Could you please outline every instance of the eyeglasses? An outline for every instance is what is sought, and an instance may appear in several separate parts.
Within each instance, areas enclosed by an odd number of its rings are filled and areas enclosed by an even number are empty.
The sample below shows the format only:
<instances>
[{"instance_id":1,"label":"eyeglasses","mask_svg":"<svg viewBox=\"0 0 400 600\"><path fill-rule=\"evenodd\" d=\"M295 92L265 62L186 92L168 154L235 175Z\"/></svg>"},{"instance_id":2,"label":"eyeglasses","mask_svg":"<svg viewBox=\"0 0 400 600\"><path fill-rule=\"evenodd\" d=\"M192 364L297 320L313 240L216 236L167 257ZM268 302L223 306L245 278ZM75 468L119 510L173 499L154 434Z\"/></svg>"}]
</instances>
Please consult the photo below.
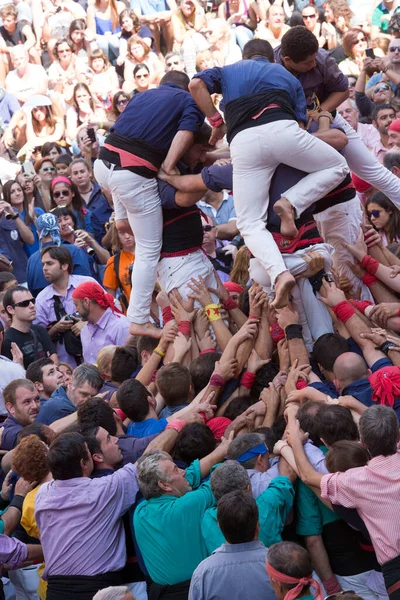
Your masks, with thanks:
<instances>
[{"instance_id":1,"label":"eyeglasses","mask_svg":"<svg viewBox=\"0 0 400 600\"><path fill-rule=\"evenodd\" d=\"M389 86L385 84L386 85L382 85L375 87L374 92L375 93L385 90L386 91L390 90L390 88Z\"/></svg>"},{"instance_id":2,"label":"eyeglasses","mask_svg":"<svg viewBox=\"0 0 400 600\"><path fill-rule=\"evenodd\" d=\"M375 218L379 218L381 210L373 210L371 211L367 211L367 215L369 219L370 218L373 216Z\"/></svg>"},{"instance_id":3,"label":"eyeglasses","mask_svg":"<svg viewBox=\"0 0 400 600\"><path fill-rule=\"evenodd\" d=\"M32 297L23 301L18 302L14 304L14 307L21 307L25 308L29 306L30 304L35 305L36 301L36 299Z\"/></svg>"},{"instance_id":4,"label":"eyeglasses","mask_svg":"<svg viewBox=\"0 0 400 600\"><path fill-rule=\"evenodd\" d=\"M303 19L313 19L317 18L317 15L315 14L311 14L313 15L303 15Z\"/></svg>"},{"instance_id":5,"label":"eyeglasses","mask_svg":"<svg viewBox=\"0 0 400 600\"><path fill-rule=\"evenodd\" d=\"M60 190L62 191L57 191L53 193L53 196L54 198L67 197L70 195L70 190Z\"/></svg>"},{"instance_id":6,"label":"eyeglasses","mask_svg":"<svg viewBox=\"0 0 400 600\"><path fill-rule=\"evenodd\" d=\"M140 78L148 78L149 76L149 74L138 74L140 75L136 75L135 77Z\"/></svg>"},{"instance_id":7,"label":"eyeglasses","mask_svg":"<svg viewBox=\"0 0 400 600\"><path fill-rule=\"evenodd\" d=\"M58 53L72 53L72 50L69 48L65 49L58 49Z\"/></svg>"},{"instance_id":8,"label":"eyeglasses","mask_svg":"<svg viewBox=\"0 0 400 600\"><path fill-rule=\"evenodd\" d=\"M349 87L355 87L356 83L356 81L353 81L349 80Z\"/></svg>"},{"instance_id":9,"label":"eyeglasses","mask_svg":"<svg viewBox=\"0 0 400 600\"><path fill-rule=\"evenodd\" d=\"M41 169L40 168L40 172L47 172L56 171L56 168L54 167L46 167Z\"/></svg>"},{"instance_id":10,"label":"eyeglasses","mask_svg":"<svg viewBox=\"0 0 400 600\"><path fill-rule=\"evenodd\" d=\"M128 103L130 101L127 99L121 99L117 101L117 105L124 105Z\"/></svg>"},{"instance_id":11,"label":"eyeglasses","mask_svg":"<svg viewBox=\"0 0 400 600\"><path fill-rule=\"evenodd\" d=\"M393 46L389 48L390 53L391 52L395 52L396 51L400 52L400 46Z\"/></svg>"},{"instance_id":12,"label":"eyeglasses","mask_svg":"<svg viewBox=\"0 0 400 600\"><path fill-rule=\"evenodd\" d=\"M167 67L170 67L174 65L174 66L178 66L180 63L180 61L178 60L174 60L176 61L171 61L167 63L166 64Z\"/></svg>"},{"instance_id":13,"label":"eyeglasses","mask_svg":"<svg viewBox=\"0 0 400 600\"><path fill-rule=\"evenodd\" d=\"M203 227L203 231L206 232L210 232L213 228L213 226L209 225L204 225Z\"/></svg>"}]
</instances>

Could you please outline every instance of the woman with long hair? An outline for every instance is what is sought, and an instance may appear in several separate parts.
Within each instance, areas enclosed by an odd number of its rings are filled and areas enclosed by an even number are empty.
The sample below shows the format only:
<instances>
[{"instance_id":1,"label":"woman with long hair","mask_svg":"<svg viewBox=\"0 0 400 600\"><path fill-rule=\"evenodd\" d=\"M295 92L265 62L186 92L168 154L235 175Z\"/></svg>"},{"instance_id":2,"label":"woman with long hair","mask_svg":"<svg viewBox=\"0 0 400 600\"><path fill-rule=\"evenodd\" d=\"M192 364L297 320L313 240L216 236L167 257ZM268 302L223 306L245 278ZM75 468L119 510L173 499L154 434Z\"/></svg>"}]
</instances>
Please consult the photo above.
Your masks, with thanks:
<instances>
[{"instance_id":1,"label":"woman with long hair","mask_svg":"<svg viewBox=\"0 0 400 600\"><path fill-rule=\"evenodd\" d=\"M76 185L67 177L59 176L52 180L50 188L51 203L52 209L62 206L68 207L74 214L77 220L77 223L80 228L94 235L94 231L91 222L91 212L85 208L84 201L81 196Z\"/></svg>"},{"instance_id":2,"label":"woman with long hair","mask_svg":"<svg viewBox=\"0 0 400 600\"><path fill-rule=\"evenodd\" d=\"M101 107L109 111L112 107L112 100L113 94L120 88L117 74L114 67L111 66L107 58L102 50L96 48L89 57L89 66L93 71L94 73L92 85L92 92L97 99Z\"/></svg>"},{"instance_id":3,"label":"woman with long hair","mask_svg":"<svg viewBox=\"0 0 400 600\"><path fill-rule=\"evenodd\" d=\"M7 145L8 137L14 138L16 142L14 148L19 151L17 156L20 160L24 160L24 157L30 158L34 149L41 146L46 142L57 142L63 139L64 133L64 127L63 120L54 114L51 106L36 106L28 109L18 111L13 115L5 132L4 139Z\"/></svg>"},{"instance_id":4,"label":"woman with long hair","mask_svg":"<svg viewBox=\"0 0 400 600\"><path fill-rule=\"evenodd\" d=\"M53 50L56 60L50 66L48 71L49 79L49 87L63 96L65 103L70 104L72 101L74 86L77 81L76 60L76 56L73 43L68 38L62 38L57 41Z\"/></svg>"},{"instance_id":5,"label":"woman with long hair","mask_svg":"<svg viewBox=\"0 0 400 600\"><path fill-rule=\"evenodd\" d=\"M351 19L353 14L346 0L329 0L324 7L324 11L325 21L322 25L322 30L327 42L328 49L334 49L342 43L343 35L351 28Z\"/></svg>"},{"instance_id":6,"label":"woman with long hair","mask_svg":"<svg viewBox=\"0 0 400 600\"><path fill-rule=\"evenodd\" d=\"M89 88L85 83L79 83L75 85L73 95L73 105L68 109L66 117L67 133L68 140L72 142L76 137L78 129L81 125L89 122L93 117L101 120L105 120L105 112L103 109L96 107L93 97Z\"/></svg>"},{"instance_id":7,"label":"woman with long hair","mask_svg":"<svg viewBox=\"0 0 400 600\"><path fill-rule=\"evenodd\" d=\"M117 59L116 64L120 66L123 65L127 52L127 42L132 35L137 35L142 38L145 43L151 48L153 41L153 35L150 29L144 25L142 25L134 10L128 9L124 9L119 16L119 20L121 28L120 37L119 55Z\"/></svg>"},{"instance_id":8,"label":"woman with long hair","mask_svg":"<svg viewBox=\"0 0 400 600\"><path fill-rule=\"evenodd\" d=\"M44 203L40 193L39 188L41 181L40 177L36 173L33 177L28 173L21 172L17 175L16 179L21 186L27 199L28 205L28 212L31 213L34 208L38 208L46 212L48 208Z\"/></svg>"},{"instance_id":9,"label":"woman with long hair","mask_svg":"<svg viewBox=\"0 0 400 600\"><path fill-rule=\"evenodd\" d=\"M95 0L94 4L88 6L87 11L87 26L95 35L95 40L97 45L111 61L118 57L119 51L119 43L120 39L118 35L120 31L119 15L126 7L123 1L116 0Z\"/></svg>"},{"instance_id":10,"label":"woman with long hair","mask_svg":"<svg viewBox=\"0 0 400 600\"><path fill-rule=\"evenodd\" d=\"M363 63L366 57L366 50L369 44L367 36L361 28L351 28L344 34L342 42L344 51L347 57L347 58L338 64L341 71L347 76L352 75L359 77L363 66ZM377 56L383 56L383 52L379 50L375 51Z\"/></svg>"},{"instance_id":11,"label":"woman with long hair","mask_svg":"<svg viewBox=\"0 0 400 600\"><path fill-rule=\"evenodd\" d=\"M110 117L116 120L124 111L131 97L123 91L119 90L113 97L112 104L112 111Z\"/></svg>"},{"instance_id":12,"label":"woman with long hair","mask_svg":"<svg viewBox=\"0 0 400 600\"><path fill-rule=\"evenodd\" d=\"M91 33L87 31L87 27L85 19L75 19L71 24L69 29L68 38L71 43L73 47L73 50L76 56L86 62L88 56L90 52L90 41L95 38Z\"/></svg>"},{"instance_id":13,"label":"woman with long hair","mask_svg":"<svg viewBox=\"0 0 400 600\"><path fill-rule=\"evenodd\" d=\"M131 93L135 87L133 71L136 65L145 65L148 67L150 74L150 84L157 84L163 75L164 70L161 62L153 52L151 52L151 48L138 36L133 36L128 40L127 47L128 51L124 65L124 79L123 90L128 93Z\"/></svg>"},{"instance_id":14,"label":"woman with long hair","mask_svg":"<svg viewBox=\"0 0 400 600\"><path fill-rule=\"evenodd\" d=\"M191 78L196 72L196 53L208 48L208 43L203 34L207 28L207 23L204 10L197 0L180 0L178 8L172 17L172 22L174 33L175 42L178 47L174 47L177 52L180 49L183 60L185 64L185 70Z\"/></svg>"},{"instance_id":15,"label":"woman with long hair","mask_svg":"<svg viewBox=\"0 0 400 600\"><path fill-rule=\"evenodd\" d=\"M376 192L366 201L365 209L368 219L376 231L378 231L381 237L382 243L385 247L392 245L400 244L400 210L381 192Z\"/></svg>"},{"instance_id":16,"label":"woman with long hair","mask_svg":"<svg viewBox=\"0 0 400 600\"><path fill-rule=\"evenodd\" d=\"M30 228L34 236L34 244L28 244L24 243L24 250L28 257L39 250L39 240L35 225L36 220L39 215L44 214L44 210L29 204L28 199L20 183L16 180L9 180L3 184L3 198L8 203L18 212L25 225Z\"/></svg>"},{"instance_id":17,"label":"woman with long hair","mask_svg":"<svg viewBox=\"0 0 400 600\"><path fill-rule=\"evenodd\" d=\"M51 200L50 191L51 183L54 178L56 174L56 169L54 160L48 156L37 160L34 164L34 168L36 173L40 178L40 183L38 184L38 188L44 204L46 210L50 210L51 204Z\"/></svg>"}]
</instances>

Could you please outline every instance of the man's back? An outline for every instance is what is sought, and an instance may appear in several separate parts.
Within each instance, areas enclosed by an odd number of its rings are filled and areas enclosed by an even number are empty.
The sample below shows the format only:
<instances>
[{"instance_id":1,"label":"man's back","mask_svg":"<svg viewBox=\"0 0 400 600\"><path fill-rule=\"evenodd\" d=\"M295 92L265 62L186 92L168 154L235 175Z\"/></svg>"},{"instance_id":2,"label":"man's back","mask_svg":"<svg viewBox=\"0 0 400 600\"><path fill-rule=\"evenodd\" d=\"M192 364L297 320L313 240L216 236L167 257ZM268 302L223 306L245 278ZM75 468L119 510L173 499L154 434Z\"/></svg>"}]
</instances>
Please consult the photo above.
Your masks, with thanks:
<instances>
[{"instance_id":1,"label":"man's back","mask_svg":"<svg viewBox=\"0 0 400 600\"><path fill-rule=\"evenodd\" d=\"M265 567L267 550L260 540L241 544L224 544L215 550L212 556L206 559L198 566L193 575L189 595L189 600L226 600L242 600L250 595L250 589L252 600L275 600L275 595L273 591Z\"/></svg>"}]
</instances>

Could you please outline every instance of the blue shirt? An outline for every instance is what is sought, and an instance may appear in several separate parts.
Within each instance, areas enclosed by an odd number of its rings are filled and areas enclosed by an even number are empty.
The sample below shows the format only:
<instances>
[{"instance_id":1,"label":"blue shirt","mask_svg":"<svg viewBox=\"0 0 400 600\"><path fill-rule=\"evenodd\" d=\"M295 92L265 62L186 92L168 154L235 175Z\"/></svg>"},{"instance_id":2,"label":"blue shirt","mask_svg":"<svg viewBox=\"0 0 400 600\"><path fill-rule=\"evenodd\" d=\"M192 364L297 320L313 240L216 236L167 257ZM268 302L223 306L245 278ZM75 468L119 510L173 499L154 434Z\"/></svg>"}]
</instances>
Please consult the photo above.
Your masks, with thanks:
<instances>
[{"instance_id":1,"label":"blue shirt","mask_svg":"<svg viewBox=\"0 0 400 600\"><path fill-rule=\"evenodd\" d=\"M210 204L203 200L199 201L197 205L201 210L203 212L212 219L214 220L217 225L225 224L232 220L236 220L236 214L234 206L234 202L233 197L225 192L225 194L221 204L217 210Z\"/></svg>"},{"instance_id":2,"label":"blue shirt","mask_svg":"<svg viewBox=\"0 0 400 600\"><path fill-rule=\"evenodd\" d=\"M307 122L306 103L304 92L302 87L298 80L283 66L269 62L265 57L249 60L245 60L223 67L216 67L194 75L194 78L200 78L205 83L210 94L219 93L223 95L225 105L236 99L271 90L284 90L289 94L293 108L299 121Z\"/></svg>"},{"instance_id":3,"label":"blue shirt","mask_svg":"<svg viewBox=\"0 0 400 600\"><path fill-rule=\"evenodd\" d=\"M166 419L182 409L187 407L187 403L182 405L172 406L165 406L160 413L159 418L162 419Z\"/></svg>"},{"instance_id":4,"label":"blue shirt","mask_svg":"<svg viewBox=\"0 0 400 600\"><path fill-rule=\"evenodd\" d=\"M29 257L26 277L29 289L35 297L43 289L49 285L49 282L44 277L40 251L36 251L33 255ZM87 253L82 249L77 246L70 244L63 244L63 247L67 248L72 256L73 270L72 269L73 274L92 277L92 273L89 262ZM52 242L42 244L42 248L54 245Z\"/></svg>"},{"instance_id":5,"label":"blue shirt","mask_svg":"<svg viewBox=\"0 0 400 600\"><path fill-rule=\"evenodd\" d=\"M91 225L97 242L101 245L101 242L106 232L104 225L108 222L112 213L112 209L104 195L102 194L101 189L98 183L94 181L92 190L87 207L91 215Z\"/></svg>"},{"instance_id":6,"label":"blue shirt","mask_svg":"<svg viewBox=\"0 0 400 600\"><path fill-rule=\"evenodd\" d=\"M177 132L183 130L196 133L204 120L204 116L190 94L175 84L167 83L133 96L113 127L111 128L111 132L128 137L143 140L159 150L167 153L174 137Z\"/></svg>"},{"instance_id":7,"label":"blue shirt","mask_svg":"<svg viewBox=\"0 0 400 600\"><path fill-rule=\"evenodd\" d=\"M33 222L30 228L34 236L34 240L33 244L28 244L24 243L24 250L28 258L33 254L39 250L39 240L36 228ZM37 217L45 213L43 209L35 207L34 210L36 217ZM22 211L20 214L22 221L25 215L25 211Z\"/></svg>"},{"instance_id":8,"label":"blue shirt","mask_svg":"<svg viewBox=\"0 0 400 600\"><path fill-rule=\"evenodd\" d=\"M70 400L67 395L65 388L61 386L55 390L51 396L41 407L38 415L36 421L44 424L49 425L56 421L73 413L77 410L75 405Z\"/></svg>"},{"instance_id":9,"label":"blue shirt","mask_svg":"<svg viewBox=\"0 0 400 600\"><path fill-rule=\"evenodd\" d=\"M17 439L19 432L24 428L12 415L8 415L7 419L3 422L3 429L1 441L1 449L11 451L17 444Z\"/></svg>"},{"instance_id":10,"label":"blue shirt","mask_svg":"<svg viewBox=\"0 0 400 600\"><path fill-rule=\"evenodd\" d=\"M133 436L137 438L141 438L155 434L159 434L165 429L169 422L165 419L157 419L151 418L144 421L136 423L131 423L128 427L127 431L127 435Z\"/></svg>"},{"instance_id":11,"label":"blue shirt","mask_svg":"<svg viewBox=\"0 0 400 600\"><path fill-rule=\"evenodd\" d=\"M3 214L0 220L0 247L9 259L13 261L13 274L19 283L26 282L27 278L27 257L24 251L24 244L20 236L15 220L7 220Z\"/></svg>"},{"instance_id":12,"label":"blue shirt","mask_svg":"<svg viewBox=\"0 0 400 600\"><path fill-rule=\"evenodd\" d=\"M374 405L375 403L372 398L373 391L368 378L364 378L351 383L344 388L341 395L351 395L368 407ZM393 366L393 364L388 357L384 357L375 362L370 368L373 374L374 373L385 367ZM400 410L400 398L394 403L398 405L398 409Z\"/></svg>"}]
</instances>

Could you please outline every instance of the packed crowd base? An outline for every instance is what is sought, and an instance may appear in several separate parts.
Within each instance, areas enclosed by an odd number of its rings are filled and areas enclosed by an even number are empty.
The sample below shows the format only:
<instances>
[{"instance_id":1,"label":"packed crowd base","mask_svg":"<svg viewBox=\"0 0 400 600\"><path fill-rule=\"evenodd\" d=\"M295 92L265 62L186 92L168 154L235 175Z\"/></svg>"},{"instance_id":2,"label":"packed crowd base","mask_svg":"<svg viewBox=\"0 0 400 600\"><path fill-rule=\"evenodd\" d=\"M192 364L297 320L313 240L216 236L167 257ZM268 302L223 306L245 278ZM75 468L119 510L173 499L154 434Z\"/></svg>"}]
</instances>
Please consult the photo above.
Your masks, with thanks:
<instances>
[{"instance_id":1,"label":"packed crowd base","mask_svg":"<svg viewBox=\"0 0 400 600\"><path fill-rule=\"evenodd\" d=\"M0 600L323 600L400 600L400 99L400 5L397 0L293 0L227 0L217 3L193 0L52 0L0 1L0 61L0 454Z\"/></svg>"}]
</instances>

